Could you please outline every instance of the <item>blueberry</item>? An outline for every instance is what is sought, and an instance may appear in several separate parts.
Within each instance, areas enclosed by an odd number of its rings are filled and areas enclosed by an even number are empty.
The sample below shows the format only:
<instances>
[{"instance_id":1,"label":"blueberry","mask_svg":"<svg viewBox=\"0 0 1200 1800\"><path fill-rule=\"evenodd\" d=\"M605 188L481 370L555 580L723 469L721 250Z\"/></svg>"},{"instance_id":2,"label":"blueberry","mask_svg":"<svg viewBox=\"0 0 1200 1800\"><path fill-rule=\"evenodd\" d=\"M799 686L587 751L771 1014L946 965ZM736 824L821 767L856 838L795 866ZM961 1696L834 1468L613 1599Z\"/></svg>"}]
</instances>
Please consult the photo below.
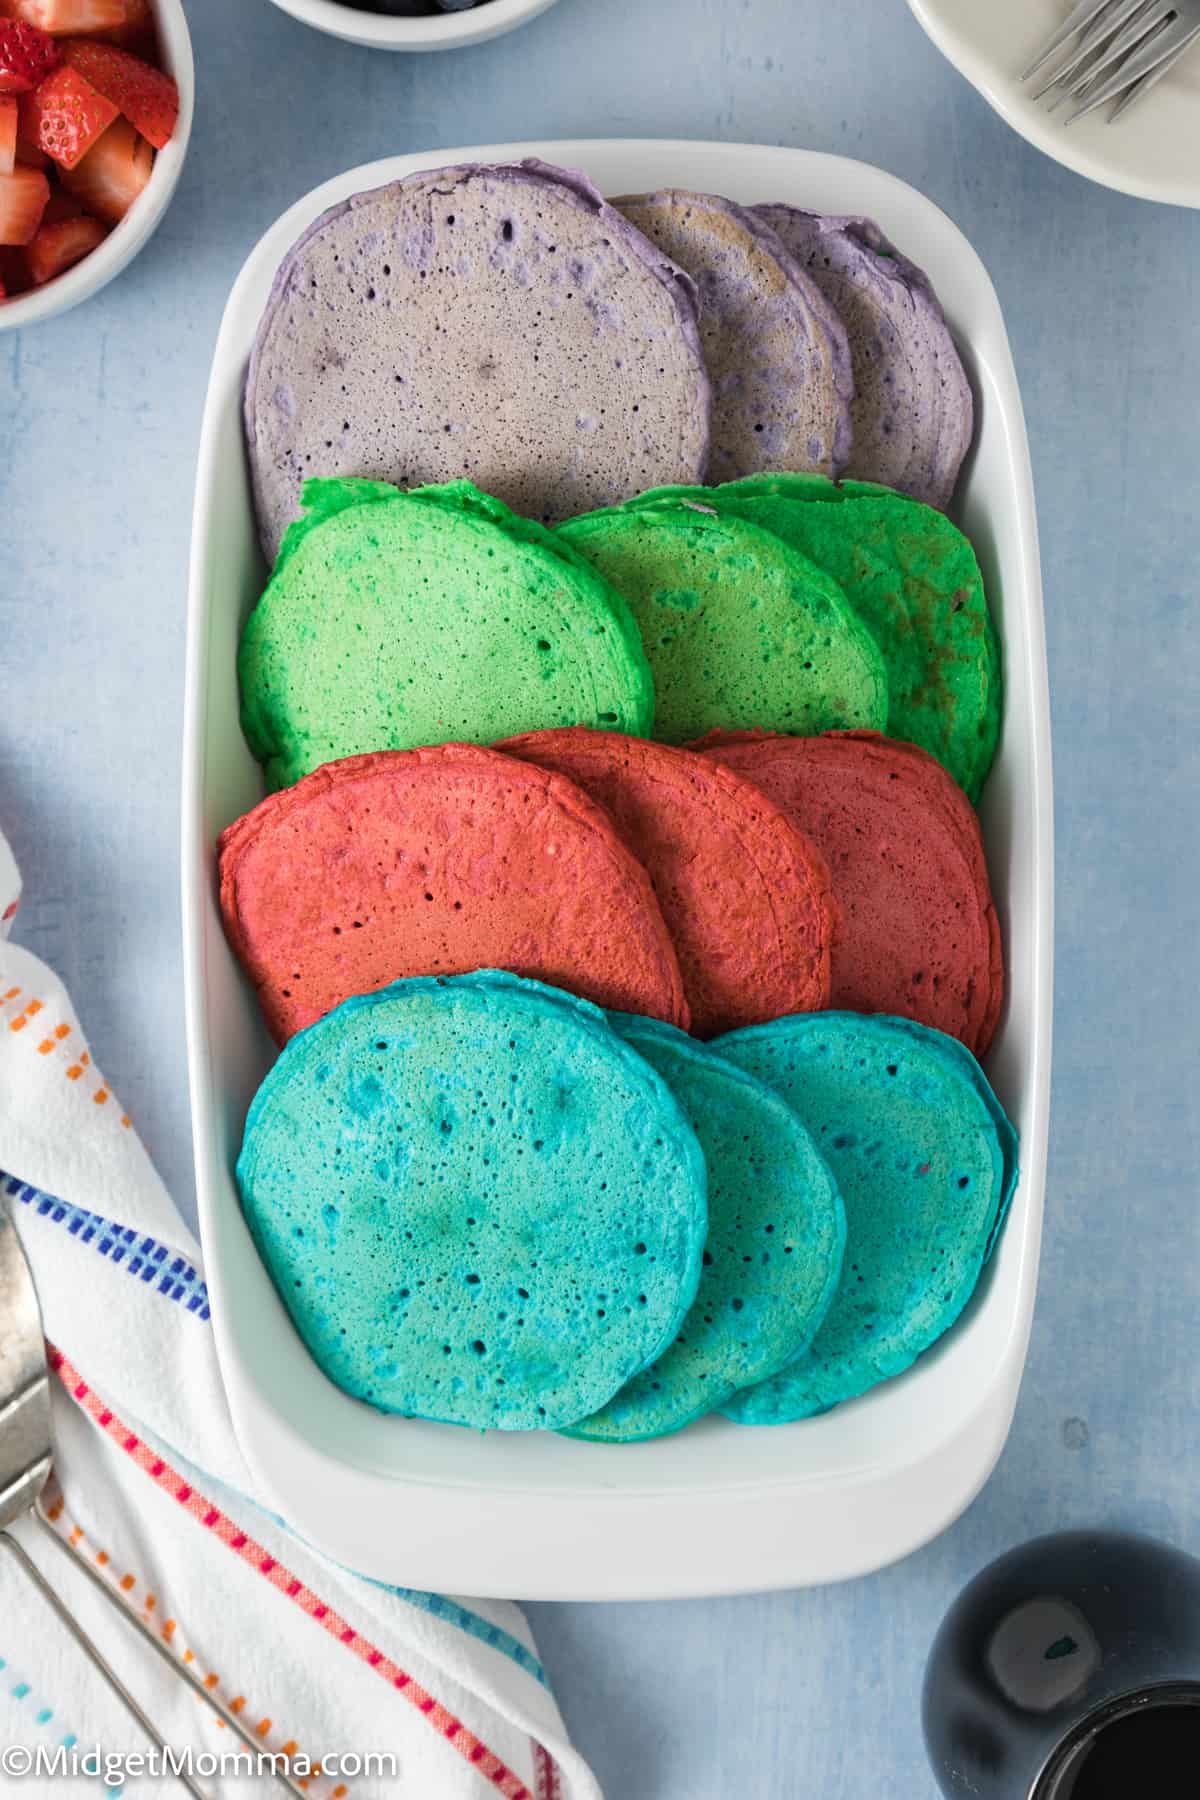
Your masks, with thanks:
<instances>
[{"instance_id":1,"label":"blueberry","mask_svg":"<svg viewBox=\"0 0 1200 1800\"><path fill-rule=\"evenodd\" d=\"M349 4L357 10L364 10L393 16L410 17L435 15L439 12L454 12L466 9L476 4L478 0L342 0L342 4Z\"/></svg>"},{"instance_id":2,"label":"blueberry","mask_svg":"<svg viewBox=\"0 0 1200 1800\"><path fill-rule=\"evenodd\" d=\"M431 15L437 10L432 0L343 0L344 4L349 4L357 10L364 10L394 16L410 17Z\"/></svg>"}]
</instances>

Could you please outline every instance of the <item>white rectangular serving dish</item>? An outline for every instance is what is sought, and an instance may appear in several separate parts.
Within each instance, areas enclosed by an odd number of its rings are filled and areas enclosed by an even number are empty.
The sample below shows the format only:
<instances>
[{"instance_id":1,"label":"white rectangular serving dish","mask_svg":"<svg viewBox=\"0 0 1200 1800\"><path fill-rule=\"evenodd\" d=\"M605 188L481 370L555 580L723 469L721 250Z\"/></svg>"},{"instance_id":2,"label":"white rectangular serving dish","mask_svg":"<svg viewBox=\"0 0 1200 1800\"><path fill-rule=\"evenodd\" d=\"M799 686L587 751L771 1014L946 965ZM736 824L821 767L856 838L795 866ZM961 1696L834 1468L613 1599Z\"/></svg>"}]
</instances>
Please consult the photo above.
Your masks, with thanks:
<instances>
[{"instance_id":1,"label":"white rectangular serving dish","mask_svg":"<svg viewBox=\"0 0 1200 1800\"><path fill-rule=\"evenodd\" d=\"M491 146L388 159L341 175L300 200L264 235L233 286L216 348L201 440L192 552L184 760L182 868L190 1073L199 1207L216 1338L236 1432L265 1502L337 1560L377 1578L422 1588L549 1599L683 1596L820 1583L872 1571L925 1543L960 1515L991 1473L1009 1430L1025 1357L1036 1286L1046 1160L1052 983L1052 804L1047 677L1033 486L1021 402L998 300L980 260L955 226L928 200L888 174L851 160L789 149L687 142L597 141ZM262 796L260 774L239 732L235 658L240 628L264 583L241 440L240 387L257 322L280 258L317 213L349 195L428 166L528 156L582 168L609 194L675 185L720 192L741 201L786 200L823 212L868 214L933 277L977 392L977 439L955 512L979 554L1005 652L1007 694L1001 747L981 812L1004 935L1011 997L987 1069L1020 1132L1022 1174L1006 1229L973 1303L953 1331L907 1374L818 1419L776 1428L743 1428L712 1418L670 1437L632 1446L599 1446L547 1434L487 1434L382 1416L339 1392L308 1358L256 1254L241 1215L233 1174L247 1104L273 1057L253 996L224 940L216 897L214 844L218 831Z\"/></svg>"}]
</instances>

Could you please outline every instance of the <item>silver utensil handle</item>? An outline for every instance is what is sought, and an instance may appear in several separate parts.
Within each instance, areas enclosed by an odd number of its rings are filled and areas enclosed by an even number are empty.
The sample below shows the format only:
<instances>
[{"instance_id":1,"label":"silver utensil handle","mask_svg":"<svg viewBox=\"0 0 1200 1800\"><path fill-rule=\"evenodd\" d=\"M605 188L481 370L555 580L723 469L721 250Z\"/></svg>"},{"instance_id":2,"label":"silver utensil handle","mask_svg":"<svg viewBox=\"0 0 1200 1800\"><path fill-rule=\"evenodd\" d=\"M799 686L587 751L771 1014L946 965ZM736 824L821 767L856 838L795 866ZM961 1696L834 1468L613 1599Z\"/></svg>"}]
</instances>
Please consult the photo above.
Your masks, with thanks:
<instances>
[{"instance_id":1,"label":"silver utensil handle","mask_svg":"<svg viewBox=\"0 0 1200 1800\"><path fill-rule=\"evenodd\" d=\"M265 1754L262 1740L251 1733L245 1723L176 1656L161 1638L121 1597L89 1559L56 1530L44 1511L44 1499L40 1496L33 1509L33 1516L47 1536L75 1563L129 1625L134 1628L166 1664L236 1735L256 1756ZM307 1800L304 1789L275 1763L270 1772L285 1791L299 1800Z\"/></svg>"},{"instance_id":2,"label":"silver utensil handle","mask_svg":"<svg viewBox=\"0 0 1200 1800\"><path fill-rule=\"evenodd\" d=\"M10 1552L28 1579L38 1590L128 1712L155 1746L164 1751L169 1748L167 1741L111 1667L101 1652L16 1539L5 1530L0 1532L0 1544ZM185 1773L180 1770L176 1777L194 1800L210 1800L204 1791Z\"/></svg>"}]
</instances>

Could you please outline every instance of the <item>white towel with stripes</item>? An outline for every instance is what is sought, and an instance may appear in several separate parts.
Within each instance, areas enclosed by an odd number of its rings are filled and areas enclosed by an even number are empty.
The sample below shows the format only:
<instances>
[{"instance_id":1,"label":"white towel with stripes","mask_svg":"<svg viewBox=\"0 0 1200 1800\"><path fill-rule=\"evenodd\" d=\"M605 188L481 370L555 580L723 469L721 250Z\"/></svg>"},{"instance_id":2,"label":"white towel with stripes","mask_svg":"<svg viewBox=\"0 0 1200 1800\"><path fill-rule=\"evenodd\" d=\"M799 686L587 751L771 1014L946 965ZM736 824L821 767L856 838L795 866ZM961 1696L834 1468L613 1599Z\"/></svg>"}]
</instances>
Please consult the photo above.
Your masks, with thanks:
<instances>
[{"instance_id":1,"label":"white towel with stripes","mask_svg":"<svg viewBox=\"0 0 1200 1800\"><path fill-rule=\"evenodd\" d=\"M181 1660L232 1707L267 1756L286 1754L312 1800L487 1800L601 1800L595 1778L571 1747L523 1617L515 1605L388 1588L350 1574L312 1550L258 1505L231 1427L215 1354L200 1250L151 1165L130 1121L94 1063L65 989L49 969L7 937L19 905L19 871L0 833L0 1200L11 1212L32 1267L53 1362L54 1520ZM172 1765L153 1764L148 1743L8 1556L0 1557L0 1795L182 1794ZM194 1784L213 1800L284 1792L266 1773L249 1771L239 1740L138 1638L35 1526L21 1521L15 1534L61 1589L181 1760L190 1754Z\"/></svg>"}]
</instances>

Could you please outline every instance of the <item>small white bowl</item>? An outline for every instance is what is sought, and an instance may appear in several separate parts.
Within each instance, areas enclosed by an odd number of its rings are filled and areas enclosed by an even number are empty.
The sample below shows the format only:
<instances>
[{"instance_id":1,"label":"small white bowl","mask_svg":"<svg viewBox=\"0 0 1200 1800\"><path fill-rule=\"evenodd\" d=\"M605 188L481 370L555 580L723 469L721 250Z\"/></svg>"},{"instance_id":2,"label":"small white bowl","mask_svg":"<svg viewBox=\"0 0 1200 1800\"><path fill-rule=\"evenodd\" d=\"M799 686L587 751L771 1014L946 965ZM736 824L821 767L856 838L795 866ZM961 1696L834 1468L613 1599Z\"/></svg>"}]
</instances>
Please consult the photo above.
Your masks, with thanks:
<instances>
[{"instance_id":1,"label":"small white bowl","mask_svg":"<svg viewBox=\"0 0 1200 1800\"><path fill-rule=\"evenodd\" d=\"M181 173L192 125L195 85L193 53L182 0L155 0L162 63L179 88L180 108L176 128L168 144L156 152L153 168L145 189L127 213L95 250L54 280L17 298L0 302L0 331L19 328L63 313L97 293L133 260L154 232L171 201Z\"/></svg>"},{"instance_id":2,"label":"small white bowl","mask_svg":"<svg viewBox=\"0 0 1200 1800\"><path fill-rule=\"evenodd\" d=\"M337 0L272 0L283 12L323 32L361 46L392 51L424 52L471 45L510 31L548 9L556 0L478 0L476 5L463 11L411 17L374 13Z\"/></svg>"}]
</instances>

